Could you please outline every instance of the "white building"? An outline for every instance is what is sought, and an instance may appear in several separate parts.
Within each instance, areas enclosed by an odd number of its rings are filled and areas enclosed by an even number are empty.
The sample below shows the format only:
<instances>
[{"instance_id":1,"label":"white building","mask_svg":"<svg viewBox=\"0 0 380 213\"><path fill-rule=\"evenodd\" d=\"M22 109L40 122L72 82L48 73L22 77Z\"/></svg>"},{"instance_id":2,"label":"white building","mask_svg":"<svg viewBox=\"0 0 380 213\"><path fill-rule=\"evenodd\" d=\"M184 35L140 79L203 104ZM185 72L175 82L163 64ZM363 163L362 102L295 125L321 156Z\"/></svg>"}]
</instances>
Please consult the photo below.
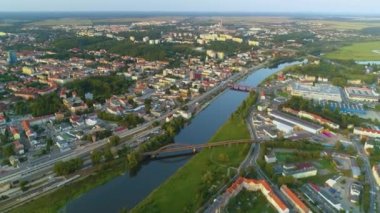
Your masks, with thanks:
<instances>
[{"instance_id":1,"label":"white building","mask_svg":"<svg viewBox=\"0 0 380 213\"><path fill-rule=\"evenodd\" d=\"M323 127L319 125L309 122L303 120L297 117L280 112L276 110L268 112L269 115L277 119L278 120L280 120L281 123L285 123L286 122L294 125L300 128L313 134L316 134L323 130ZM278 123L280 121L275 121Z\"/></svg>"},{"instance_id":2,"label":"white building","mask_svg":"<svg viewBox=\"0 0 380 213\"><path fill-rule=\"evenodd\" d=\"M380 138L380 131L378 130L362 128L354 128L353 134L375 138Z\"/></svg>"},{"instance_id":3,"label":"white building","mask_svg":"<svg viewBox=\"0 0 380 213\"><path fill-rule=\"evenodd\" d=\"M322 100L327 101L331 101L342 102L341 93L340 88L329 84L317 84L313 85L298 83L300 82L296 82L292 84L288 87L288 89L292 96L297 96L302 97L306 99L310 99L320 101Z\"/></svg>"},{"instance_id":4,"label":"white building","mask_svg":"<svg viewBox=\"0 0 380 213\"><path fill-rule=\"evenodd\" d=\"M345 92L348 98L353 101L368 102L378 102L379 100L379 94L378 94L373 90L368 88L362 87L364 88L358 87L345 87Z\"/></svg>"}]
</instances>

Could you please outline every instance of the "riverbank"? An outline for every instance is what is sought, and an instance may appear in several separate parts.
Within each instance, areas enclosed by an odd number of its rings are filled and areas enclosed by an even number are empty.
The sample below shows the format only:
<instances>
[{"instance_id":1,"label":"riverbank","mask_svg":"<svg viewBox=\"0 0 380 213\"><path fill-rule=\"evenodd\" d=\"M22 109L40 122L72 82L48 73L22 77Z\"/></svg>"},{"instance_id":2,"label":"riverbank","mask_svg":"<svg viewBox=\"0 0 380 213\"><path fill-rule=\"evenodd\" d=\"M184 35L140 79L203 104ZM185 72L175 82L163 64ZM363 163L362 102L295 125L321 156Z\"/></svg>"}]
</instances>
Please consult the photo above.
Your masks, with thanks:
<instances>
[{"instance_id":1,"label":"riverbank","mask_svg":"<svg viewBox=\"0 0 380 213\"><path fill-rule=\"evenodd\" d=\"M186 164L181 168L164 183L156 189L144 200L135 207L131 212L195 212L220 188L235 174L240 164L245 158L250 148L250 144L232 145L227 147L223 147L203 150L195 156ZM250 135L246 125L244 117L250 106L256 101L256 94L251 94L231 117L216 133L208 143L231 140L250 139Z\"/></svg>"},{"instance_id":2,"label":"riverbank","mask_svg":"<svg viewBox=\"0 0 380 213\"><path fill-rule=\"evenodd\" d=\"M97 169L97 171L90 175L82 178L68 185L62 187L48 194L32 200L10 211L12 213L26 213L24 212L33 213L49 212L53 213L58 212L65 206L67 202L78 197L97 186L104 184L113 178L120 175L126 171L126 162L124 158L120 158L112 161L103 165Z\"/></svg>"}]
</instances>

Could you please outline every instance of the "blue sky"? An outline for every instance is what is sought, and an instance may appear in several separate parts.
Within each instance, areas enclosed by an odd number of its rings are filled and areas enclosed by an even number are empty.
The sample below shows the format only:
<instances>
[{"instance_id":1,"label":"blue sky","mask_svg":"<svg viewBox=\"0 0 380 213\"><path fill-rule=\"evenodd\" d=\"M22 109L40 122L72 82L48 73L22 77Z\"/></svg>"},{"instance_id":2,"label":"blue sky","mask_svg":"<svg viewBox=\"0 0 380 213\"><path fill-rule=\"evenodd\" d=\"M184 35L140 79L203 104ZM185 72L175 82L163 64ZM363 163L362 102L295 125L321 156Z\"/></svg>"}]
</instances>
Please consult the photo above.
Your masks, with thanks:
<instances>
[{"instance_id":1,"label":"blue sky","mask_svg":"<svg viewBox=\"0 0 380 213\"><path fill-rule=\"evenodd\" d=\"M184 11L197 12L195 11L204 12L212 11L215 12L291 12L340 13L380 14L380 0L1 0L0 7L0 11L162 11L179 12Z\"/></svg>"}]
</instances>

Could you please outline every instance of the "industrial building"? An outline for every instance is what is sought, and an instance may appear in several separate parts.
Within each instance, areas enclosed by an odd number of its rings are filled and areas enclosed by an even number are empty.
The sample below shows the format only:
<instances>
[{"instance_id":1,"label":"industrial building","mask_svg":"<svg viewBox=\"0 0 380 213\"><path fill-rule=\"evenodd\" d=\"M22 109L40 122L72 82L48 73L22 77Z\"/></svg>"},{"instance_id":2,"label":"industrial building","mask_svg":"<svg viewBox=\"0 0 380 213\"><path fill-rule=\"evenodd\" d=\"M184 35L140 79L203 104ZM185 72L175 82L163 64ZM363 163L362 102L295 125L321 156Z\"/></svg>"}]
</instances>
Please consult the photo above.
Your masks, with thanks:
<instances>
[{"instance_id":1,"label":"industrial building","mask_svg":"<svg viewBox=\"0 0 380 213\"><path fill-rule=\"evenodd\" d=\"M378 102L379 100L379 94L378 94L373 90L369 88L363 87L345 87L344 89L346 94L349 99L353 101L368 102Z\"/></svg>"},{"instance_id":2,"label":"industrial building","mask_svg":"<svg viewBox=\"0 0 380 213\"><path fill-rule=\"evenodd\" d=\"M269 115L277 119L274 123L276 122L277 123L279 122L283 124L286 122L294 125L304 130L313 134L316 134L322 131L323 129L323 127L319 125L303 120L295 116L290 115L274 110L272 111L268 112Z\"/></svg>"},{"instance_id":3,"label":"industrial building","mask_svg":"<svg viewBox=\"0 0 380 213\"><path fill-rule=\"evenodd\" d=\"M289 85L288 89L292 96L297 96L302 97L306 99L310 99L318 101L321 100L334 101L338 102L342 102L341 92L339 88L339 87L334 86L329 84L317 84L313 85L298 83L300 82L296 82Z\"/></svg>"}]
</instances>

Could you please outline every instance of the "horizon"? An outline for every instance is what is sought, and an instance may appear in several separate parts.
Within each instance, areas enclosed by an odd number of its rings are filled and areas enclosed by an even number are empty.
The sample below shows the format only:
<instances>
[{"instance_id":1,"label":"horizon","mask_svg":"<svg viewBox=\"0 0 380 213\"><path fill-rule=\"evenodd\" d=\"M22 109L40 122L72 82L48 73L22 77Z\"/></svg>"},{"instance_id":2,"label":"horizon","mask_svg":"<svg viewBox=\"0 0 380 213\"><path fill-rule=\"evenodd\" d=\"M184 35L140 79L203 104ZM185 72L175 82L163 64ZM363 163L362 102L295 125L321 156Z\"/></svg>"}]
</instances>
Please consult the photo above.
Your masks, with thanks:
<instances>
[{"instance_id":1,"label":"horizon","mask_svg":"<svg viewBox=\"0 0 380 213\"><path fill-rule=\"evenodd\" d=\"M344 14L353 15L351 14L364 15L380 15L377 9L380 5L380 2L375 0L349 0L351 1L337 0L332 1L326 0L316 0L309 4L305 4L304 0L292 0L288 1L276 0L257 1L237 0L233 1L201 0L185 0L181 1L171 0L160 0L162 1L146 0L135 1L109 0L106 3L102 0L79 0L81 1L69 0L56 2L47 0L15 0L3 2L0 12L92 12L143 12L188 13L284 13L295 14L300 13L311 14L335 14L339 15Z\"/></svg>"}]
</instances>

